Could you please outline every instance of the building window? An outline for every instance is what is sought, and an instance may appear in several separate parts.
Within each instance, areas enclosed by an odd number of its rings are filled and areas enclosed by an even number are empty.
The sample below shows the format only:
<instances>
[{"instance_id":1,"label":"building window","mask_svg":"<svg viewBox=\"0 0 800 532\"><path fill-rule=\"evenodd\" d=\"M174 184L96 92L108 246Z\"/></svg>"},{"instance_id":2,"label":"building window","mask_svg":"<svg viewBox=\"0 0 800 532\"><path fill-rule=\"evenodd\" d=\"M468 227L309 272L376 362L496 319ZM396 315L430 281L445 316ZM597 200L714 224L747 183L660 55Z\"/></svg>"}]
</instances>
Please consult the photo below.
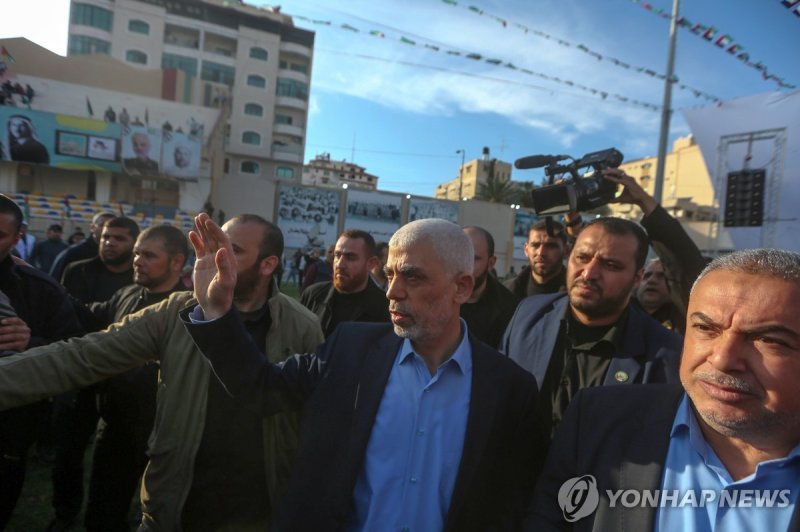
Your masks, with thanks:
<instances>
[{"instance_id":1,"label":"building window","mask_svg":"<svg viewBox=\"0 0 800 532\"><path fill-rule=\"evenodd\" d=\"M79 35L70 35L68 46L68 55L99 54L110 54L110 42L91 37Z\"/></svg>"},{"instance_id":2,"label":"building window","mask_svg":"<svg viewBox=\"0 0 800 532\"><path fill-rule=\"evenodd\" d=\"M71 21L72 24L89 26L110 32L112 28L113 18L113 13L109 10L94 5L79 3L75 3L72 10Z\"/></svg>"},{"instance_id":3,"label":"building window","mask_svg":"<svg viewBox=\"0 0 800 532\"><path fill-rule=\"evenodd\" d=\"M249 75L247 78L247 85L254 87L261 88L266 88L266 79L261 76L255 75Z\"/></svg>"},{"instance_id":4,"label":"building window","mask_svg":"<svg viewBox=\"0 0 800 532\"><path fill-rule=\"evenodd\" d=\"M257 145L261 145L261 135L255 132L251 131L245 131L242 135L242 142L246 144Z\"/></svg>"},{"instance_id":5,"label":"building window","mask_svg":"<svg viewBox=\"0 0 800 532\"><path fill-rule=\"evenodd\" d=\"M249 57L252 58L265 61L268 59L268 53L265 49L258 47L251 47L249 53Z\"/></svg>"},{"instance_id":6,"label":"building window","mask_svg":"<svg viewBox=\"0 0 800 532\"><path fill-rule=\"evenodd\" d=\"M307 100L308 96L308 86L304 83L295 80L279 78L276 85L276 95L279 96L289 97Z\"/></svg>"},{"instance_id":7,"label":"building window","mask_svg":"<svg viewBox=\"0 0 800 532\"><path fill-rule=\"evenodd\" d=\"M263 116L263 108L261 105L254 103L247 103L244 107L244 114L254 116L259 116L259 117Z\"/></svg>"},{"instance_id":8,"label":"building window","mask_svg":"<svg viewBox=\"0 0 800 532\"><path fill-rule=\"evenodd\" d=\"M292 125L293 123L293 117L287 115L277 114L275 116L275 123L280 124Z\"/></svg>"},{"instance_id":9,"label":"building window","mask_svg":"<svg viewBox=\"0 0 800 532\"><path fill-rule=\"evenodd\" d=\"M226 159L225 157L223 167L223 172L226 174L228 174L230 169L230 161L227 157Z\"/></svg>"},{"instance_id":10,"label":"building window","mask_svg":"<svg viewBox=\"0 0 800 532\"><path fill-rule=\"evenodd\" d=\"M208 81L222 83L231 86L233 85L235 76L235 69L232 67L208 61L202 61L201 79Z\"/></svg>"},{"instance_id":11,"label":"building window","mask_svg":"<svg viewBox=\"0 0 800 532\"><path fill-rule=\"evenodd\" d=\"M141 51L135 50L128 50L126 53L126 61L133 63L145 65L147 64L147 55Z\"/></svg>"},{"instance_id":12,"label":"building window","mask_svg":"<svg viewBox=\"0 0 800 532\"><path fill-rule=\"evenodd\" d=\"M189 77L197 77L197 60L193 58L175 54L165 53L162 56L162 60L161 67L165 69L174 68L182 71Z\"/></svg>"},{"instance_id":13,"label":"building window","mask_svg":"<svg viewBox=\"0 0 800 532\"><path fill-rule=\"evenodd\" d=\"M260 168L258 163L253 161L242 161L240 165L240 169L241 173L254 174L260 174Z\"/></svg>"},{"instance_id":14,"label":"building window","mask_svg":"<svg viewBox=\"0 0 800 532\"><path fill-rule=\"evenodd\" d=\"M280 166L276 168L276 177L284 179L294 179L294 168Z\"/></svg>"},{"instance_id":15,"label":"building window","mask_svg":"<svg viewBox=\"0 0 800 532\"><path fill-rule=\"evenodd\" d=\"M134 33L138 33L146 35L149 35L150 31L150 27L148 23L140 20L130 20L128 26L129 31Z\"/></svg>"},{"instance_id":16,"label":"building window","mask_svg":"<svg viewBox=\"0 0 800 532\"><path fill-rule=\"evenodd\" d=\"M299 72L305 74L309 73L308 72L308 65L302 64L291 63L290 68L293 71Z\"/></svg>"}]
</instances>

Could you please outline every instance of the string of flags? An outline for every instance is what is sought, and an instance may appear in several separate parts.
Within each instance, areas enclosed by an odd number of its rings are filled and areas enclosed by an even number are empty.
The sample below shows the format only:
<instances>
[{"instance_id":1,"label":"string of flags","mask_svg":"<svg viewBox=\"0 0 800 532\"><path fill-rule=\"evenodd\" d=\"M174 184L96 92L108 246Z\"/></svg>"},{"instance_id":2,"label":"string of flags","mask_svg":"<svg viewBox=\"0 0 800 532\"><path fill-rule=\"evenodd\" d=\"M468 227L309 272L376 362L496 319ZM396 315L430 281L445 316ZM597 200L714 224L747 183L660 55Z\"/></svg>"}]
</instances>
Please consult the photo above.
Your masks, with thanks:
<instances>
[{"instance_id":1,"label":"string of flags","mask_svg":"<svg viewBox=\"0 0 800 532\"><path fill-rule=\"evenodd\" d=\"M792 12L795 16L800 17L800 0L781 0L781 3Z\"/></svg>"},{"instance_id":2,"label":"string of flags","mask_svg":"<svg viewBox=\"0 0 800 532\"><path fill-rule=\"evenodd\" d=\"M562 46L579 50L600 61L607 61L618 67L633 71L666 81L666 75L649 68L634 66L617 58L598 53L583 44L576 44L529 27L517 22L510 22L504 18L487 12L473 5L465 6L467 10L478 15L487 17L496 21L506 28L510 25L521 30L526 34L531 34L557 43ZM679 82L678 78L673 73L672 80L680 90L690 91L697 98L701 97L708 101L719 102L719 98L706 92ZM441 0L446 4L453 6L459 6L458 0Z\"/></svg>"},{"instance_id":3,"label":"string of flags","mask_svg":"<svg viewBox=\"0 0 800 532\"><path fill-rule=\"evenodd\" d=\"M771 73L765 64L760 61L754 61L742 45L735 41L734 36L721 32L716 26L700 23L693 23L685 17L679 16L677 22L678 27L686 29L691 33L718 47L748 66L761 72L764 81L773 80L781 88L796 89L796 85L790 83L776 75ZM647 11L656 15L665 20L670 20L672 16L670 11L661 8L657 8L648 2L640 0L628 0L638 5ZM800 15L797 10L800 6L800 0L782 0L783 4L791 9L794 5L799 7L795 9L795 14Z\"/></svg>"},{"instance_id":4,"label":"string of flags","mask_svg":"<svg viewBox=\"0 0 800 532\"><path fill-rule=\"evenodd\" d=\"M421 48L433 52L443 53L447 55L477 61L515 71L524 74L553 82L589 93L605 100L609 98L625 103L638 106L650 110L659 111L661 106L651 103L645 102L623 95L587 86L571 80L553 76L515 65L513 63L492 57L486 57L480 54L450 49L444 49L440 45L423 42L419 37L412 39L402 34L398 41L404 44ZM349 24L335 24L331 21L314 19L308 17L296 15L290 15L293 19L330 27L383 39L387 38L386 34L382 31L377 30L363 31ZM711 97L716 101L720 100Z\"/></svg>"}]
</instances>

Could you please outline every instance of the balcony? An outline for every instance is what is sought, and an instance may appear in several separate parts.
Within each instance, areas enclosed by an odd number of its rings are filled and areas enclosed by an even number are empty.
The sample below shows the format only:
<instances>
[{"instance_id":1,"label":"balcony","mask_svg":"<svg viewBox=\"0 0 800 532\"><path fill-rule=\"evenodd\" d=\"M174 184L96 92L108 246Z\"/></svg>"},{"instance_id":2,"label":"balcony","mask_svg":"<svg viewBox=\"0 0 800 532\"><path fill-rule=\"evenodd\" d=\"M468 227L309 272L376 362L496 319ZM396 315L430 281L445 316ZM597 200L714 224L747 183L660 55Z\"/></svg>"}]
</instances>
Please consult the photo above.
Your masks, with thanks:
<instances>
[{"instance_id":1,"label":"balcony","mask_svg":"<svg viewBox=\"0 0 800 532\"><path fill-rule=\"evenodd\" d=\"M281 42L280 49L281 53L298 55L302 57L311 58L312 56L312 49L308 47L294 43L286 42Z\"/></svg>"},{"instance_id":2,"label":"balcony","mask_svg":"<svg viewBox=\"0 0 800 532\"><path fill-rule=\"evenodd\" d=\"M295 136L303 137L305 133L304 129L300 127L294 125L279 123L275 123L273 129L273 133L285 134Z\"/></svg>"},{"instance_id":3,"label":"balcony","mask_svg":"<svg viewBox=\"0 0 800 532\"><path fill-rule=\"evenodd\" d=\"M308 103L304 100L297 98L293 97L281 96L276 96L275 103L276 107L284 107L306 111L307 111L308 107Z\"/></svg>"}]
</instances>

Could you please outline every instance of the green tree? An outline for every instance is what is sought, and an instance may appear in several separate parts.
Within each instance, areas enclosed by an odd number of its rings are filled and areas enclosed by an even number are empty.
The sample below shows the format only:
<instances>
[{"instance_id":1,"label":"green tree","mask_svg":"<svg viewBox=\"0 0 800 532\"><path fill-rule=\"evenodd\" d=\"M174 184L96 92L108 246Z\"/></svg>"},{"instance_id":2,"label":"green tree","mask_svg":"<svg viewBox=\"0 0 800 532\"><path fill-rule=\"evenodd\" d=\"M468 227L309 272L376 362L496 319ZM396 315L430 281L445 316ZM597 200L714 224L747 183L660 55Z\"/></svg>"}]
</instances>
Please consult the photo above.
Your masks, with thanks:
<instances>
[{"instance_id":1,"label":"green tree","mask_svg":"<svg viewBox=\"0 0 800 532\"><path fill-rule=\"evenodd\" d=\"M518 192L513 183L509 180L498 179L493 176L489 176L485 183L479 183L476 198L490 202L510 204L517 202Z\"/></svg>"}]
</instances>

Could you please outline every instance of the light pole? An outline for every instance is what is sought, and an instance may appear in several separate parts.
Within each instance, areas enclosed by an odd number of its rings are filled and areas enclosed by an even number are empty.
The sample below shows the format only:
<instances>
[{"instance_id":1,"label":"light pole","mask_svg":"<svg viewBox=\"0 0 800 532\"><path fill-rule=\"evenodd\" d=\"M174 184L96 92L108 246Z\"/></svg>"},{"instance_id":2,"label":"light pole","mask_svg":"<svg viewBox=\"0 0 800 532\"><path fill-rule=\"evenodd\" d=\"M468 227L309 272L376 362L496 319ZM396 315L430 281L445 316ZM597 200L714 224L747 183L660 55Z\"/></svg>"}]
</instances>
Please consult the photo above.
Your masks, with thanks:
<instances>
[{"instance_id":1,"label":"light pole","mask_svg":"<svg viewBox=\"0 0 800 532\"><path fill-rule=\"evenodd\" d=\"M463 200L463 169L465 161L465 149L460 149L455 152L457 154L461 154L461 165L459 171L459 193L458 200L461 201Z\"/></svg>"}]
</instances>

